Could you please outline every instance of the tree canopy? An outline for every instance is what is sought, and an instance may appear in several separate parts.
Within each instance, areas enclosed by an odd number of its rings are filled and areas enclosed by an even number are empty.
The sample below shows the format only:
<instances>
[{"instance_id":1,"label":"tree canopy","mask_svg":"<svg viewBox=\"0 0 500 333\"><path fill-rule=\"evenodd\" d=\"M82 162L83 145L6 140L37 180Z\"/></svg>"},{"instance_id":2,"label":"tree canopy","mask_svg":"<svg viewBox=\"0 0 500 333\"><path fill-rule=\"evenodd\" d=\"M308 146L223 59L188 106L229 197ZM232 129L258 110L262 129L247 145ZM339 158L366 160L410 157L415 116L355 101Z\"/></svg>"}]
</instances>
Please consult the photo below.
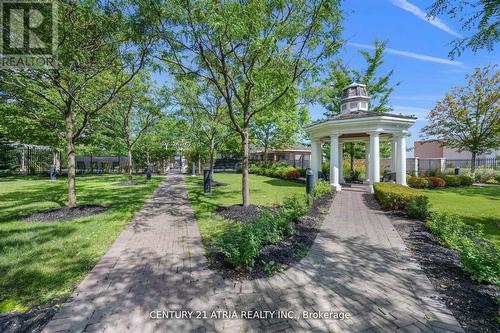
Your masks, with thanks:
<instances>
[{"instance_id":1,"label":"tree canopy","mask_svg":"<svg viewBox=\"0 0 500 333\"><path fill-rule=\"evenodd\" d=\"M495 66L488 66L483 68L478 68L471 74L467 75L467 85L463 87L456 87L450 90L441 101L440 100L426 118L430 123L421 130L430 139L440 139L444 146L455 148L460 151L470 151L472 155L472 172L475 172L475 159L477 155L485 153L488 149L497 148L500 144L500 75Z\"/></svg>"},{"instance_id":2,"label":"tree canopy","mask_svg":"<svg viewBox=\"0 0 500 333\"><path fill-rule=\"evenodd\" d=\"M453 47L449 54L453 58L460 55L465 50L470 48L474 53L482 49L493 51L495 45L500 39L499 23L500 11L500 2L497 0L480 0L476 1L464 0L437 0L429 7L429 16L447 15L453 18L458 18L462 25L462 31L470 31L471 35L455 40L452 44Z\"/></svg>"}]
</instances>

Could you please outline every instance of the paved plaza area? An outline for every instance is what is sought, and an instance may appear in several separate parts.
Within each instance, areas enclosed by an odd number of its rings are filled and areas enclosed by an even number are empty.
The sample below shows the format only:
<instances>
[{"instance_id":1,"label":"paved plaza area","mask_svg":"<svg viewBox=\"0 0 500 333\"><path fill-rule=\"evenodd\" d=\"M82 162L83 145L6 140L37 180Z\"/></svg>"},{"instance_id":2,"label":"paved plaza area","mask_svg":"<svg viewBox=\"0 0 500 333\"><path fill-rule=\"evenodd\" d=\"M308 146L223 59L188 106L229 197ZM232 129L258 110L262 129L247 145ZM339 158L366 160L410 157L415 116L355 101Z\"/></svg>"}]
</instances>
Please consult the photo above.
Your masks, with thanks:
<instances>
[{"instance_id":1,"label":"paved plaza area","mask_svg":"<svg viewBox=\"0 0 500 333\"><path fill-rule=\"evenodd\" d=\"M308 256L295 266L270 278L239 282L223 279L215 272L208 269L203 247L181 175L169 175L127 228L45 328L45 332L313 332L462 332L460 326L445 306L438 301L438 296L430 282L406 249L402 240L392 225L388 215L379 210L371 195L367 194L364 187L345 188L336 197L319 234Z\"/></svg>"}]
</instances>

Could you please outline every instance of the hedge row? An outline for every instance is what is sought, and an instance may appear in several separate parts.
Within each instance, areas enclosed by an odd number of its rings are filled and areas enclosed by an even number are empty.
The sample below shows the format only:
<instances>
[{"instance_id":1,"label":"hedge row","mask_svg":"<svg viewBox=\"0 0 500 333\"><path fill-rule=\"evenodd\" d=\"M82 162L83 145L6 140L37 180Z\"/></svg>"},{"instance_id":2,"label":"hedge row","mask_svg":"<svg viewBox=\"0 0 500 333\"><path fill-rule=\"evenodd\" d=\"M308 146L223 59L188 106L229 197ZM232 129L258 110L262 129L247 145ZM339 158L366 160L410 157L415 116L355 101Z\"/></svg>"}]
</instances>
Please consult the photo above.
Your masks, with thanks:
<instances>
[{"instance_id":1,"label":"hedge row","mask_svg":"<svg viewBox=\"0 0 500 333\"><path fill-rule=\"evenodd\" d=\"M294 222L298 221L308 212L311 201L308 196L293 196L286 199L282 207L275 214L266 209L261 210L256 222L247 224L235 223L228 229L216 243L217 249L224 257L227 262L234 267L242 267L251 268L262 249L265 245L275 244L281 240L290 237L294 232ZM318 198L332 191L330 185L325 186L324 182L319 181L316 185L313 194L313 198Z\"/></svg>"},{"instance_id":2,"label":"hedge row","mask_svg":"<svg viewBox=\"0 0 500 333\"><path fill-rule=\"evenodd\" d=\"M300 170L289 165L285 163L273 163L269 164L249 164L249 173L271 177L284 179L289 180L293 180L299 178L301 174Z\"/></svg>"},{"instance_id":3,"label":"hedge row","mask_svg":"<svg viewBox=\"0 0 500 333\"><path fill-rule=\"evenodd\" d=\"M424 220L433 234L442 241L449 247L457 251L460 256L464 270L469 273L472 277L480 281L487 281L500 287L500 251L495 247L493 243L485 239L479 226L474 227L466 224L457 216L444 213L435 213L429 214L429 209L428 198L417 190L396 184L388 183L376 183L374 187L376 199L383 208L393 210L405 211L409 217Z\"/></svg>"},{"instance_id":4,"label":"hedge row","mask_svg":"<svg viewBox=\"0 0 500 333\"><path fill-rule=\"evenodd\" d=\"M472 177L465 175L438 175L440 176L428 177L421 177L407 176L407 182L410 187L419 188L430 188L443 187L445 186L450 187L469 186L473 184L474 180Z\"/></svg>"},{"instance_id":5,"label":"hedge row","mask_svg":"<svg viewBox=\"0 0 500 333\"><path fill-rule=\"evenodd\" d=\"M390 183L374 183L375 198L384 209L404 211L412 218L424 219L428 216L429 210L429 205L427 196L411 188L402 185Z\"/></svg>"}]
</instances>

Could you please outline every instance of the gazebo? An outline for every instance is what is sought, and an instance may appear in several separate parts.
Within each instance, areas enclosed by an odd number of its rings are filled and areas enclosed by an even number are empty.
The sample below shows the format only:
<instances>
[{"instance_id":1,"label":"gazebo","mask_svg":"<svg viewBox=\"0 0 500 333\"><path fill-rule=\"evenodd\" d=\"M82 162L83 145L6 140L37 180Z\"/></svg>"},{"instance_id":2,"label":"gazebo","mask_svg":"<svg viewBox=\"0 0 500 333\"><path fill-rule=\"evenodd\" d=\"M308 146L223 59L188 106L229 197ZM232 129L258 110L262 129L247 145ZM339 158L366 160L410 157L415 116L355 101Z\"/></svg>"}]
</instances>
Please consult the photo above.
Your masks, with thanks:
<instances>
[{"instance_id":1,"label":"gazebo","mask_svg":"<svg viewBox=\"0 0 500 333\"><path fill-rule=\"evenodd\" d=\"M342 146L344 142L364 141L366 145L366 172L365 183L369 185L371 193L373 190L373 184L380 181L380 140L391 140L391 171L396 173L396 180L398 184L406 185L406 138L409 129L416 121L415 116L369 111L370 101L364 84L354 83L344 88L339 114L314 122L305 129L311 140L312 145L310 166L312 170L314 183L317 181L322 162L322 143L330 140L330 182L335 191L340 191L344 183L343 170L343 157Z\"/></svg>"}]
</instances>

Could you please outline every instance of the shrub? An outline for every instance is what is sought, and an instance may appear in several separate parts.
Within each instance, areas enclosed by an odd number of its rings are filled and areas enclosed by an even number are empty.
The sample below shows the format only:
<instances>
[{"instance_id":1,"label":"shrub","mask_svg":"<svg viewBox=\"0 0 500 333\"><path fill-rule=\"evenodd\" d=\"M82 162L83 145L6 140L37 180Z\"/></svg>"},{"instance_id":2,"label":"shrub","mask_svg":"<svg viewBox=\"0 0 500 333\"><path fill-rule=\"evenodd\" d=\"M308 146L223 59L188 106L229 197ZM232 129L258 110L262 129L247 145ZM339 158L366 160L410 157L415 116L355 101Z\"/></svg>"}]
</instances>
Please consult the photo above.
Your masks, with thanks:
<instances>
[{"instance_id":1,"label":"shrub","mask_svg":"<svg viewBox=\"0 0 500 333\"><path fill-rule=\"evenodd\" d=\"M428 201L426 196L416 190L398 184L386 183L376 183L374 186L375 198L384 209L399 210L404 211L411 217L419 218L427 216L428 208Z\"/></svg>"},{"instance_id":2,"label":"shrub","mask_svg":"<svg viewBox=\"0 0 500 333\"><path fill-rule=\"evenodd\" d=\"M476 279L480 281L487 281L500 287L500 253L491 242L483 238L482 231L479 227L473 227L464 223L458 216L445 213L433 213L426 223L429 227L432 233L442 241L449 247L457 251L460 256L464 269Z\"/></svg>"},{"instance_id":3,"label":"shrub","mask_svg":"<svg viewBox=\"0 0 500 333\"><path fill-rule=\"evenodd\" d=\"M436 177L427 177L428 182L431 187L443 187L447 184L446 183L442 178Z\"/></svg>"},{"instance_id":4,"label":"shrub","mask_svg":"<svg viewBox=\"0 0 500 333\"><path fill-rule=\"evenodd\" d=\"M299 170L285 163L273 163L269 164L249 164L249 173L284 179L291 180L299 178L301 174Z\"/></svg>"},{"instance_id":5,"label":"shrub","mask_svg":"<svg viewBox=\"0 0 500 333\"><path fill-rule=\"evenodd\" d=\"M498 184L499 182L494 178L489 178L491 179L487 179L485 182L485 183L490 184Z\"/></svg>"},{"instance_id":6,"label":"shrub","mask_svg":"<svg viewBox=\"0 0 500 333\"><path fill-rule=\"evenodd\" d=\"M321 197L327 193L331 193L332 191L331 185L326 181L320 180L318 181L317 181L313 189L313 194L312 192L313 198L317 198Z\"/></svg>"},{"instance_id":7,"label":"shrub","mask_svg":"<svg viewBox=\"0 0 500 333\"><path fill-rule=\"evenodd\" d=\"M262 245L253 229L252 230L253 225L249 224L236 224L228 229L217 245L219 250L224 256L228 263L236 267L242 266L243 267L253 267L255 257L259 254Z\"/></svg>"},{"instance_id":8,"label":"shrub","mask_svg":"<svg viewBox=\"0 0 500 333\"><path fill-rule=\"evenodd\" d=\"M307 213L308 209L308 201L306 196L295 195L287 198L284 200L283 207L280 211L280 215L284 216L288 221L297 221L301 218Z\"/></svg>"},{"instance_id":9,"label":"shrub","mask_svg":"<svg viewBox=\"0 0 500 333\"><path fill-rule=\"evenodd\" d=\"M421 177L407 176L407 182L410 187L419 188L427 188L430 186L430 182L425 177Z\"/></svg>"},{"instance_id":10,"label":"shrub","mask_svg":"<svg viewBox=\"0 0 500 333\"><path fill-rule=\"evenodd\" d=\"M487 183L485 182L493 178L493 179L498 178L497 181L499 181L500 179L500 171L486 169L484 168L479 168L481 169L477 169L474 175L474 180L477 182Z\"/></svg>"},{"instance_id":11,"label":"shrub","mask_svg":"<svg viewBox=\"0 0 500 333\"><path fill-rule=\"evenodd\" d=\"M330 172L330 163L328 162L323 162L321 168L321 172L327 177L329 176Z\"/></svg>"},{"instance_id":12,"label":"shrub","mask_svg":"<svg viewBox=\"0 0 500 333\"><path fill-rule=\"evenodd\" d=\"M461 185L460 179L458 176L454 175L444 175L441 177L445 182L447 187L457 187Z\"/></svg>"},{"instance_id":13,"label":"shrub","mask_svg":"<svg viewBox=\"0 0 500 333\"><path fill-rule=\"evenodd\" d=\"M470 176L466 175L460 175L458 176L460 183L460 185L463 186L471 186L473 184L474 180L475 179Z\"/></svg>"},{"instance_id":14,"label":"shrub","mask_svg":"<svg viewBox=\"0 0 500 333\"><path fill-rule=\"evenodd\" d=\"M406 205L406 211L409 217L412 218L417 219L424 220L428 217L429 211L429 205L428 198L425 196L414 196L409 199Z\"/></svg>"},{"instance_id":15,"label":"shrub","mask_svg":"<svg viewBox=\"0 0 500 333\"><path fill-rule=\"evenodd\" d=\"M298 179L301 175L300 171L292 167L292 168L285 171L284 174L284 178L288 180L291 180Z\"/></svg>"},{"instance_id":16,"label":"shrub","mask_svg":"<svg viewBox=\"0 0 500 333\"><path fill-rule=\"evenodd\" d=\"M308 209L308 196L295 196L285 199L283 206L278 212L274 214L270 211L266 209L261 210L257 219L254 223L246 224L235 223L228 228L222 236L215 244L219 251L224 257L229 264L235 267L252 267L263 246L271 244L275 244L284 238L292 235L294 231L294 226L292 221L297 221L307 213Z\"/></svg>"}]
</instances>

